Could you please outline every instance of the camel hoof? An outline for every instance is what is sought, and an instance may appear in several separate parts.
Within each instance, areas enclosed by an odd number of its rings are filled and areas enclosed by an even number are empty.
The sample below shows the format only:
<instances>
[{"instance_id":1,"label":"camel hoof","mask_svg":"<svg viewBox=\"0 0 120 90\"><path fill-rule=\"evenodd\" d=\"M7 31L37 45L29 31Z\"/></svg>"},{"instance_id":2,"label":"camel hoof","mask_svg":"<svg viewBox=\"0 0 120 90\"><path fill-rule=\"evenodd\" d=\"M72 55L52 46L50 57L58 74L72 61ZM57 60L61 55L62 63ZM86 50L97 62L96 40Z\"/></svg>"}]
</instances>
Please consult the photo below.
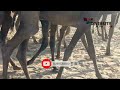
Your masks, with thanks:
<instances>
[{"instance_id":1,"label":"camel hoof","mask_svg":"<svg viewBox=\"0 0 120 90\"><path fill-rule=\"evenodd\" d=\"M62 79L60 78L62 77L57 75L56 79Z\"/></svg>"},{"instance_id":2,"label":"camel hoof","mask_svg":"<svg viewBox=\"0 0 120 90\"><path fill-rule=\"evenodd\" d=\"M111 56L111 53L105 53L106 56Z\"/></svg>"},{"instance_id":3,"label":"camel hoof","mask_svg":"<svg viewBox=\"0 0 120 90\"><path fill-rule=\"evenodd\" d=\"M27 65L30 65L34 63L32 62L34 61L30 60L28 62L27 60Z\"/></svg>"},{"instance_id":4,"label":"camel hoof","mask_svg":"<svg viewBox=\"0 0 120 90\"><path fill-rule=\"evenodd\" d=\"M21 70L21 68L17 66L15 66L14 65L13 70Z\"/></svg>"},{"instance_id":5,"label":"camel hoof","mask_svg":"<svg viewBox=\"0 0 120 90\"><path fill-rule=\"evenodd\" d=\"M108 40L105 39L101 39L106 42Z\"/></svg>"},{"instance_id":6,"label":"camel hoof","mask_svg":"<svg viewBox=\"0 0 120 90\"><path fill-rule=\"evenodd\" d=\"M99 79L103 79L101 75L102 74L96 74L96 77Z\"/></svg>"},{"instance_id":7,"label":"camel hoof","mask_svg":"<svg viewBox=\"0 0 120 90\"><path fill-rule=\"evenodd\" d=\"M60 56L56 55L56 59L60 59Z\"/></svg>"},{"instance_id":8,"label":"camel hoof","mask_svg":"<svg viewBox=\"0 0 120 90\"><path fill-rule=\"evenodd\" d=\"M54 67L52 71L52 72L57 73L59 72L59 69L55 67Z\"/></svg>"}]
</instances>

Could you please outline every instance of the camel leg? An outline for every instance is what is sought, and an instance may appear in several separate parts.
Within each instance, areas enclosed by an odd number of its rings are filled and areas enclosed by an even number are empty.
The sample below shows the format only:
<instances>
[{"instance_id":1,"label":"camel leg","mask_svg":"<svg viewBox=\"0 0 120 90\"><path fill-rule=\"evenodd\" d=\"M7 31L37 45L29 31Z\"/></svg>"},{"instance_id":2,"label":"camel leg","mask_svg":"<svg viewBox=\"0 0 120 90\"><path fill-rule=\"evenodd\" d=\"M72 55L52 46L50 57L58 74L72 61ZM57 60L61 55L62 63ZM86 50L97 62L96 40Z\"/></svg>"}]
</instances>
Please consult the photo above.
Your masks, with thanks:
<instances>
[{"instance_id":1,"label":"camel leg","mask_svg":"<svg viewBox=\"0 0 120 90\"><path fill-rule=\"evenodd\" d=\"M106 41L105 36L107 39L106 27L106 25L104 26L105 25L101 26L102 34L102 40L105 41ZM105 16L104 14L101 22L105 22L107 17L107 14L105 14Z\"/></svg>"},{"instance_id":2,"label":"camel leg","mask_svg":"<svg viewBox=\"0 0 120 90\"><path fill-rule=\"evenodd\" d=\"M49 22L44 20L41 20L42 28L42 35L43 33L42 43L40 48L37 52L32 58L32 59L27 62L27 66L28 65L32 64L38 55L47 48L48 44L48 34L49 26Z\"/></svg>"},{"instance_id":3,"label":"camel leg","mask_svg":"<svg viewBox=\"0 0 120 90\"><path fill-rule=\"evenodd\" d=\"M105 39L108 39L108 37L106 29L105 30Z\"/></svg>"},{"instance_id":4,"label":"camel leg","mask_svg":"<svg viewBox=\"0 0 120 90\"><path fill-rule=\"evenodd\" d=\"M12 17L9 15L5 15L4 20L2 24L1 33L1 37L2 43L4 46L8 32L11 26L12 21ZM21 68L16 65L15 64L11 59L10 62L11 66L12 65L14 70L20 70Z\"/></svg>"},{"instance_id":5,"label":"camel leg","mask_svg":"<svg viewBox=\"0 0 120 90\"><path fill-rule=\"evenodd\" d=\"M3 65L3 77L4 79L7 78L8 62L9 64L11 53L12 55L13 50L25 40L29 38L31 36L32 36L37 33L39 28L38 28L39 12L35 11L37 12L33 11L35 12L31 11L29 11L26 13L25 11L21 11L21 16L20 25L17 32L14 37L3 46L2 47L1 52L2 50ZM29 79L30 78L28 72L27 69L27 67L25 67L26 70L25 70L24 69L24 73L28 75L25 76ZM34 17L34 18L31 17L35 16ZM27 71L26 73L25 71Z\"/></svg>"},{"instance_id":6,"label":"camel leg","mask_svg":"<svg viewBox=\"0 0 120 90\"><path fill-rule=\"evenodd\" d=\"M57 41L59 41L60 36L59 36L58 25L57 27L56 33L57 35Z\"/></svg>"},{"instance_id":7,"label":"camel leg","mask_svg":"<svg viewBox=\"0 0 120 90\"><path fill-rule=\"evenodd\" d=\"M55 25L51 24L50 39L50 47L51 51L52 61L54 61L54 57L55 45L55 34L57 29L57 25ZM59 70L55 67L53 67L53 71L55 71L55 72Z\"/></svg>"},{"instance_id":8,"label":"camel leg","mask_svg":"<svg viewBox=\"0 0 120 90\"><path fill-rule=\"evenodd\" d=\"M12 17L9 15L5 15L4 20L2 24L1 31L1 38L4 45L5 43L5 42L7 35L12 23Z\"/></svg>"},{"instance_id":9,"label":"camel leg","mask_svg":"<svg viewBox=\"0 0 120 90\"><path fill-rule=\"evenodd\" d=\"M26 53L28 45L28 43L29 39L24 40L21 44L20 44L17 55L16 56L19 61L20 65L21 65L26 77L29 79L30 78L28 72L27 68L26 70L27 64L26 57Z\"/></svg>"},{"instance_id":10,"label":"camel leg","mask_svg":"<svg viewBox=\"0 0 120 90\"><path fill-rule=\"evenodd\" d=\"M71 55L72 51L77 43L78 41L82 36L85 33L86 30L88 30L86 34L87 35L86 37L87 37L88 40L88 37L92 39L92 35L90 35L91 34L91 31L89 30L90 28L89 29L85 27L80 29L77 29L77 31L75 33L70 43L66 49L64 55L63 61L67 61L70 56ZM99 72L98 68L97 69L96 60L95 57L93 55L94 59L93 59L93 63L94 63L95 71L96 72L96 75L98 78L101 78L101 74ZM62 67L60 68L59 72L56 78L59 79L60 79L63 71L64 67ZM90 48L90 46L92 46L93 45L93 42L90 42L92 40L88 41L88 46ZM91 47L91 49L94 49L94 47ZM89 34L90 36L88 36L87 34ZM96 53L93 53L91 55ZM87 36L88 36L88 37Z\"/></svg>"},{"instance_id":11,"label":"camel leg","mask_svg":"<svg viewBox=\"0 0 120 90\"><path fill-rule=\"evenodd\" d=\"M117 15L112 15L111 18L111 23L112 27L110 27L109 32L109 36L107 45L106 50L106 55L111 55L110 50L110 44L114 31L115 24L116 16Z\"/></svg>"},{"instance_id":12,"label":"camel leg","mask_svg":"<svg viewBox=\"0 0 120 90\"><path fill-rule=\"evenodd\" d=\"M65 34L65 32L67 28L67 26L63 26L60 30L60 38L59 38L57 50L57 54L56 58L59 59L60 57L60 49L62 40Z\"/></svg>"},{"instance_id":13,"label":"camel leg","mask_svg":"<svg viewBox=\"0 0 120 90\"><path fill-rule=\"evenodd\" d=\"M85 33L88 45L88 49L89 55L91 59L93 62L95 70L96 77L100 78L101 80L102 77L100 73L97 65L96 58L95 50L93 42L92 35L90 30L89 30L86 32Z\"/></svg>"},{"instance_id":14,"label":"camel leg","mask_svg":"<svg viewBox=\"0 0 120 90\"><path fill-rule=\"evenodd\" d=\"M64 48L68 47L67 46L65 37L70 33L70 28L69 25L66 31L64 36L63 37Z\"/></svg>"},{"instance_id":15,"label":"camel leg","mask_svg":"<svg viewBox=\"0 0 120 90\"><path fill-rule=\"evenodd\" d=\"M21 68L16 65L11 59L10 62L11 66L12 64L13 70L21 70Z\"/></svg>"},{"instance_id":16,"label":"camel leg","mask_svg":"<svg viewBox=\"0 0 120 90\"><path fill-rule=\"evenodd\" d=\"M66 37L64 34L63 38L64 48L68 47L67 46L65 37Z\"/></svg>"},{"instance_id":17,"label":"camel leg","mask_svg":"<svg viewBox=\"0 0 120 90\"><path fill-rule=\"evenodd\" d=\"M3 46L1 50L2 50L3 64L3 78L7 78L7 74L8 66L9 61L11 60L10 57L14 49L18 46L21 41L22 43L22 40L21 40L19 35L16 36L18 37L11 39L13 40L10 40L7 44ZM19 42L17 41L19 38ZM16 39L17 39L17 40L16 41Z\"/></svg>"},{"instance_id":18,"label":"camel leg","mask_svg":"<svg viewBox=\"0 0 120 90\"><path fill-rule=\"evenodd\" d=\"M97 30L98 36L102 36L101 35L99 31L99 27L97 25Z\"/></svg>"},{"instance_id":19,"label":"camel leg","mask_svg":"<svg viewBox=\"0 0 120 90\"><path fill-rule=\"evenodd\" d=\"M85 29L86 27L83 28L79 27L76 31L70 43L66 49L64 55L63 61L67 61L72 53L73 50L75 46L79 40L85 32L86 30ZM60 79L63 71L64 69L64 67L60 67L60 69L56 78L56 79Z\"/></svg>"},{"instance_id":20,"label":"camel leg","mask_svg":"<svg viewBox=\"0 0 120 90\"><path fill-rule=\"evenodd\" d=\"M83 36L82 35L81 40L86 50L87 50L88 47L85 37L84 33Z\"/></svg>"},{"instance_id":21,"label":"camel leg","mask_svg":"<svg viewBox=\"0 0 120 90\"><path fill-rule=\"evenodd\" d=\"M116 21L115 26L117 25L119 18L120 14L119 12L117 16L116 19L117 17Z\"/></svg>"}]
</instances>

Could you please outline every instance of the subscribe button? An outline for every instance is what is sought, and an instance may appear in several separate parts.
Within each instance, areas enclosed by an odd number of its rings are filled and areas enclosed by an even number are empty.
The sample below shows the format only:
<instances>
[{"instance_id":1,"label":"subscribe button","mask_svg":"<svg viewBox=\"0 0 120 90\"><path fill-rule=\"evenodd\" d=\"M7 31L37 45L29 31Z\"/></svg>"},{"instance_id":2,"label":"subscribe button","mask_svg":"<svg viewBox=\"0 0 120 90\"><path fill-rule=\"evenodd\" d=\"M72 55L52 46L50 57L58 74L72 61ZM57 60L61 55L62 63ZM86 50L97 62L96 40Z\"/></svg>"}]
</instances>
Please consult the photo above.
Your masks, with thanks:
<instances>
[{"instance_id":1,"label":"subscribe button","mask_svg":"<svg viewBox=\"0 0 120 90\"><path fill-rule=\"evenodd\" d=\"M46 69L49 69L52 65L52 61L49 59L44 59L42 62L42 67Z\"/></svg>"},{"instance_id":2,"label":"subscribe button","mask_svg":"<svg viewBox=\"0 0 120 90\"><path fill-rule=\"evenodd\" d=\"M71 62L67 61L61 61L55 60L57 61L52 61L49 59L44 59L42 62L42 66L43 68L48 69L52 66L57 67L70 67L71 66Z\"/></svg>"}]
</instances>

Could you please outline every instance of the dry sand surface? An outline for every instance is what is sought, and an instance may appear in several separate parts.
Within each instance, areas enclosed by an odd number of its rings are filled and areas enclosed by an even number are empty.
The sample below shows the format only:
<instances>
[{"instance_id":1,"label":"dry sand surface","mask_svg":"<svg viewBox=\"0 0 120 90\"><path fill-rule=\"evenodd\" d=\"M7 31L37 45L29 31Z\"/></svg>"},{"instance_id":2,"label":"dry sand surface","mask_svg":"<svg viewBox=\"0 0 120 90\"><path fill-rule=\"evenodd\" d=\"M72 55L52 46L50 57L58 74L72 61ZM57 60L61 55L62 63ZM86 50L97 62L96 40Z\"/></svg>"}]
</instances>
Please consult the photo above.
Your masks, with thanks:
<instances>
[{"instance_id":1,"label":"dry sand surface","mask_svg":"<svg viewBox=\"0 0 120 90\"><path fill-rule=\"evenodd\" d=\"M115 29L115 31L112 39L111 46L111 51L112 55L111 56L107 56L103 55L105 54L107 42L102 41L101 38L102 37L97 36L96 30L95 29L95 34L93 34L94 43L96 52L97 59L97 63L101 74L102 74L103 78L110 79L120 79L120 31L119 26L120 28L120 23L118 23ZM92 60L90 60L88 55L84 48L84 47L81 42L81 40L79 40L79 41L74 49L72 54L70 58L69 57L69 61L79 61L80 63L80 65L65 68L63 73L62 76L63 79L96 79L96 78L95 74ZM35 63L29 66L28 67L29 73L31 78L34 79L55 79L55 78L57 74L51 72L51 69L45 70L41 65L41 61L45 58L51 58L50 50L49 45L46 50L40 54L38 58L37 56ZM25 77L25 76L22 70L18 71L14 71L11 66L10 64L9 66L9 71L8 69L9 78L24 79ZM35 53L39 48L41 44L34 44L32 40L33 39L30 39L29 46L29 50L27 53L27 60L29 60ZM74 34L75 30L74 28L71 28L71 32L70 35L66 37L67 44L69 44L69 43L71 39ZM17 49L16 49L13 54L12 57L16 64L20 66L19 63L15 57L15 56ZM2 75L2 65L1 54L0 56L0 79ZM62 44L61 53L61 59L59 60L62 60L64 52L64 49ZM41 34L39 35L40 32L36 34L37 40L39 39ZM110 16L109 15L107 19L108 21L110 20ZM55 54L56 56L56 51Z\"/></svg>"}]
</instances>

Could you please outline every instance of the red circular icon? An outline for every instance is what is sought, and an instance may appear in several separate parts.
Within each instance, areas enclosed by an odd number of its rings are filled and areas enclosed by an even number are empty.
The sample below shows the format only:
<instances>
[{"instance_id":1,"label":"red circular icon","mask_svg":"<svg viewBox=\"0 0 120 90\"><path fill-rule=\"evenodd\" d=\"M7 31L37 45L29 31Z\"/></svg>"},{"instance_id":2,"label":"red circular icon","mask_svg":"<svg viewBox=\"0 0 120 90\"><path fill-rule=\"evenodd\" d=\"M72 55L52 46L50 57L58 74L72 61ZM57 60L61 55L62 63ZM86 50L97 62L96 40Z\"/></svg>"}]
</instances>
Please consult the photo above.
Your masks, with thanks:
<instances>
[{"instance_id":1,"label":"red circular icon","mask_svg":"<svg viewBox=\"0 0 120 90\"><path fill-rule=\"evenodd\" d=\"M51 67L52 63L50 59L44 59L42 62L42 67L46 69L49 69Z\"/></svg>"}]
</instances>

